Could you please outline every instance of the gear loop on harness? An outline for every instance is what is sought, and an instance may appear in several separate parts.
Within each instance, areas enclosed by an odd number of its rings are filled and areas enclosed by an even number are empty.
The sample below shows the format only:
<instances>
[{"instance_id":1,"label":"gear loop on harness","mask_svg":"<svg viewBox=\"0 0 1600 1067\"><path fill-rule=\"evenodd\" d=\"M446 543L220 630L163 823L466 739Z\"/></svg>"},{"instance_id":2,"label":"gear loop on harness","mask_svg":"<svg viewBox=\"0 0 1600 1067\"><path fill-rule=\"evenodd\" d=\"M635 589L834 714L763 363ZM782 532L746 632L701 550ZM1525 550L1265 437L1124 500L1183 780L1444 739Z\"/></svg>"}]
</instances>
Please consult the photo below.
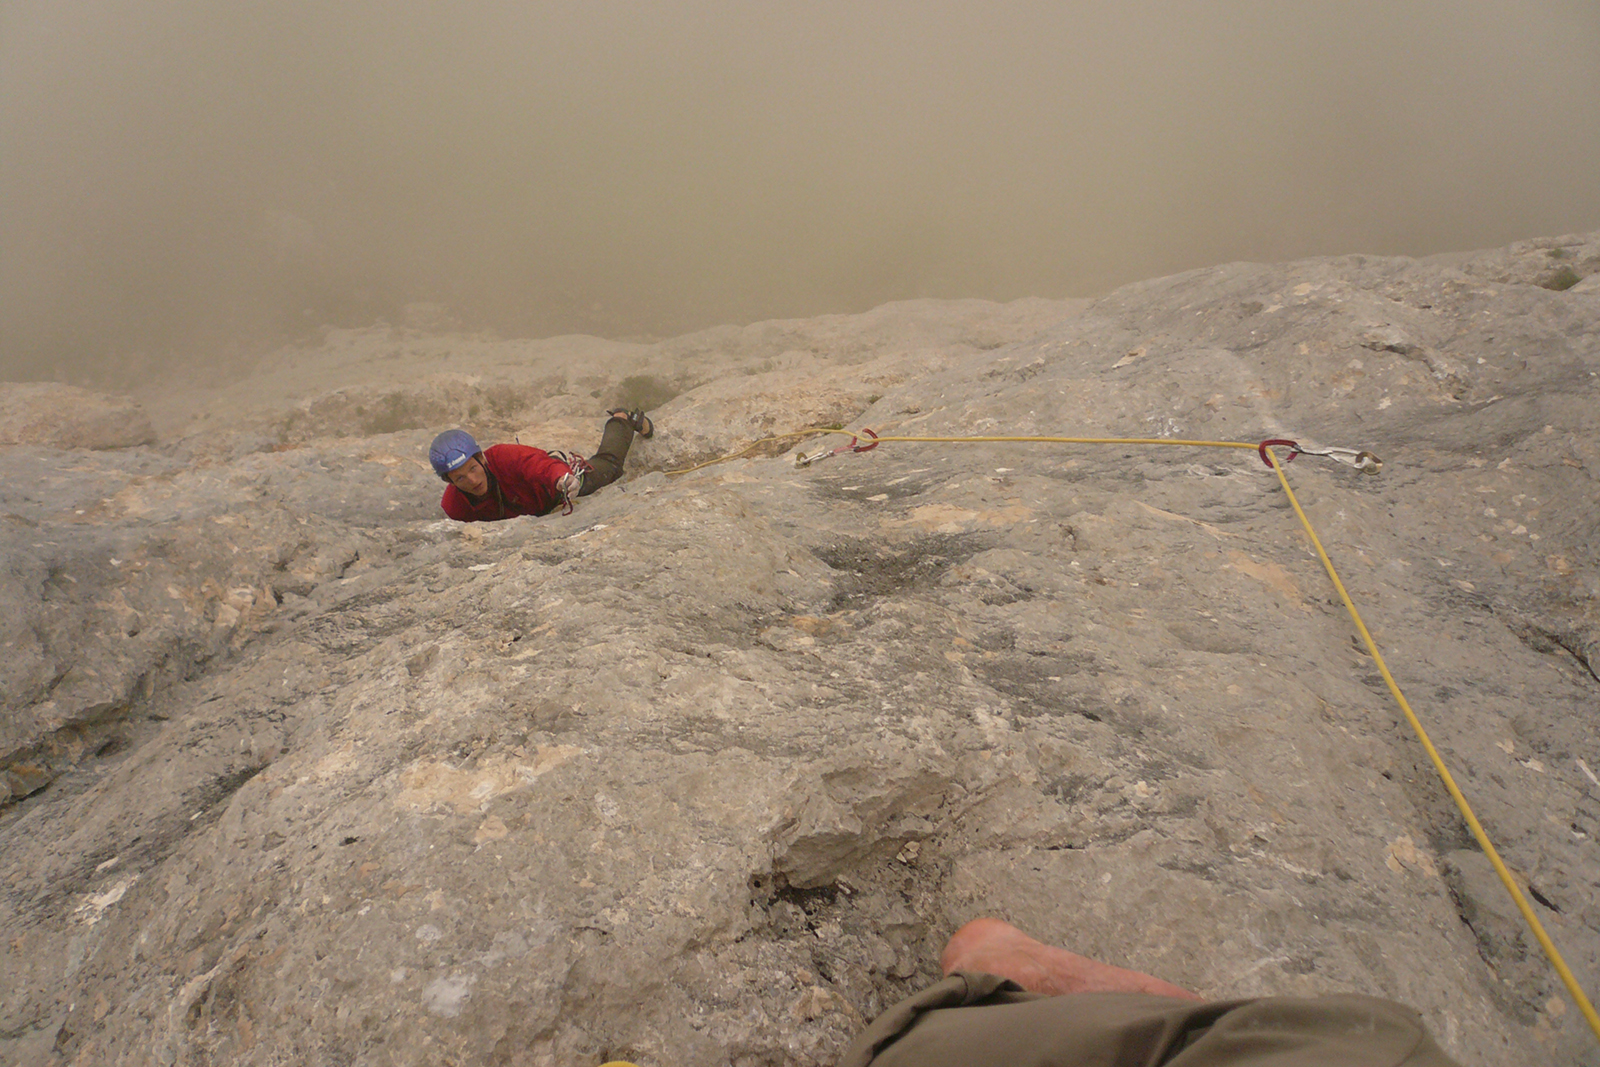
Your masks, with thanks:
<instances>
[{"instance_id":1,"label":"gear loop on harness","mask_svg":"<svg viewBox=\"0 0 1600 1067\"><path fill-rule=\"evenodd\" d=\"M1291 451L1285 462L1292 462L1301 450L1298 442L1288 439L1268 439L1263 441L1257 446L1260 457L1264 465L1270 469L1274 469L1274 465L1268 458L1266 449L1270 446L1278 446L1289 447Z\"/></svg>"}]
</instances>

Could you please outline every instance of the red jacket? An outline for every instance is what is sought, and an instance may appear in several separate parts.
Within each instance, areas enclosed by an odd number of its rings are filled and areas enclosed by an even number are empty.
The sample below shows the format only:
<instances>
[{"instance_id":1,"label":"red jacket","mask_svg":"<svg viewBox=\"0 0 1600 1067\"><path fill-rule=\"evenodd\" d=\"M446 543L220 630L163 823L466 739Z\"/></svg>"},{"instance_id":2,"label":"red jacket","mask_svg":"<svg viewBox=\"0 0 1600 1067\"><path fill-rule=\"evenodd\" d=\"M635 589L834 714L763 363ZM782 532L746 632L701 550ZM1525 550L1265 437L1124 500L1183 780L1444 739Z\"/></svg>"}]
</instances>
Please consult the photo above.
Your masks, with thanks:
<instances>
[{"instance_id":1,"label":"red jacket","mask_svg":"<svg viewBox=\"0 0 1600 1067\"><path fill-rule=\"evenodd\" d=\"M555 483L571 471L567 465L541 449L517 444L497 444L489 447L481 455L490 476L489 492L483 497L473 498L452 484L445 489L441 502L444 512L452 519L465 522L498 520L526 515L544 515L561 503Z\"/></svg>"}]
</instances>

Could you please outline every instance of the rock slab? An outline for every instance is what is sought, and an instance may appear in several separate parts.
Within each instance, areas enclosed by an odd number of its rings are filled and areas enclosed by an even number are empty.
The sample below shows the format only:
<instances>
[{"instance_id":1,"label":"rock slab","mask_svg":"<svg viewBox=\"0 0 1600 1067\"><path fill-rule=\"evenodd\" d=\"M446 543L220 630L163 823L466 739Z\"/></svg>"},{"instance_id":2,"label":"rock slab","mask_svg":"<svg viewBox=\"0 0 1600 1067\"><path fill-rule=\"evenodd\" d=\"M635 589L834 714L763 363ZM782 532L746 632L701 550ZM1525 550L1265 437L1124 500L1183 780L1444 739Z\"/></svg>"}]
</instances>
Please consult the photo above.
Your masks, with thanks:
<instances>
[{"instance_id":1,"label":"rock slab","mask_svg":"<svg viewBox=\"0 0 1600 1067\"><path fill-rule=\"evenodd\" d=\"M855 316L732 327L644 347L574 338L528 344L383 331L329 336L324 349L280 354L232 389L145 397L162 442L118 451L0 449L7 522L0 882L0 1062L24 1064L489 1063L830 1064L866 1019L933 976L943 938L975 915L998 914L1051 941L1218 996L1360 990L1410 1002L1463 1064L1596 1063L1595 1043L1515 923L1256 449L1177 445L1292 438L1308 449L1285 472L1397 677L1567 959L1592 991L1600 964L1599 518L1600 300L1590 289L1600 238L1590 234L1433 262L1362 257L1212 268L1131 286L1092 303L913 302ZM628 392L654 396L657 437L634 444L627 478L559 516L471 527L441 521L420 412L495 438L581 447ZM814 429L835 422L895 437L1056 436L1154 439L1156 446L898 442L797 467L795 459L845 440ZM1378 476L1339 462L1358 449L1383 457Z\"/></svg>"}]
</instances>

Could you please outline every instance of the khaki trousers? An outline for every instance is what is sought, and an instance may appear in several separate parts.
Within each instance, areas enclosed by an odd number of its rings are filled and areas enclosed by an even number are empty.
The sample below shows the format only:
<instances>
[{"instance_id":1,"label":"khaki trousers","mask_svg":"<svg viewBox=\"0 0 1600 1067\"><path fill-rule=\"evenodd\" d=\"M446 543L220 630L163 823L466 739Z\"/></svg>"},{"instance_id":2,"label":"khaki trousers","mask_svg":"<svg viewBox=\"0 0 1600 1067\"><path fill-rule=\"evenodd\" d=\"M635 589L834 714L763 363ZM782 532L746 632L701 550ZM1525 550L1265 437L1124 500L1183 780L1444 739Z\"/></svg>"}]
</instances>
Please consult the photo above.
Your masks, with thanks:
<instances>
[{"instance_id":1,"label":"khaki trousers","mask_svg":"<svg viewBox=\"0 0 1600 1067\"><path fill-rule=\"evenodd\" d=\"M838 1067L1104 1067L1459 1067L1430 1039L1416 1013L1393 1002L1365 996L1280 997L1199 1003L1144 994L1094 993L1055 996L1027 993L1014 983L989 974L959 972L888 1009L855 1040Z\"/></svg>"}]
</instances>

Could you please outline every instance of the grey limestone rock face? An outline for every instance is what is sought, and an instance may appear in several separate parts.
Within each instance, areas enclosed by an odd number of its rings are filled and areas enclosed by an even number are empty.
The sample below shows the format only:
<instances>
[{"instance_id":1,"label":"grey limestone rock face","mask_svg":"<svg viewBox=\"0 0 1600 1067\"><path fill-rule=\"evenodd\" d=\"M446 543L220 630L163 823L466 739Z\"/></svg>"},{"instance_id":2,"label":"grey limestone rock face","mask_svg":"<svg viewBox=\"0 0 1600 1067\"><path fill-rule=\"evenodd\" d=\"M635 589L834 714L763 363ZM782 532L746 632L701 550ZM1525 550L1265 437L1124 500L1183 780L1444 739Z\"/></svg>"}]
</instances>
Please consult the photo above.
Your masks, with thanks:
<instances>
[{"instance_id":1,"label":"grey limestone rock face","mask_svg":"<svg viewBox=\"0 0 1600 1067\"><path fill-rule=\"evenodd\" d=\"M154 443L155 435L149 418L130 398L109 396L54 382L0 383L0 445L40 446L51 449L90 450L119 449Z\"/></svg>"},{"instance_id":2,"label":"grey limestone rock face","mask_svg":"<svg viewBox=\"0 0 1600 1067\"><path fill-rule=\"evenodd\" d=\"M382 331L330 334L322 350L281 353L227 388L142 398L161 440L115 452L5 450L4 705L0 712L0 1062L28 1064L829 1064L871 1016L935 976L942 942L967 919L996 914L1049 941L1219 997L1359 990L1411 1003L1464 1065L1596 1061L1596 1046L1493 877L1383 683L1276 479L1251 447L892 442L798 467L794 458L848 440L797 432L830 422L895 436L1058 436L1256 442L1269 437L1377 453L1381 474L1302 454L1285 471L1396 677L1553 937L1592 992L1600 966L1600 564L1595 472L1600 469L1600 298L1580 284L1596 271L1600 234L1434 262L1363 257L1212 268L1131 286L1093 302L910 302L862 314L716 330L647 346L569 337L534 343ZM606 406L649 395L658 434L635 442L625 478L561 515L466 527L442 520L424 447L446 425L549 447L592 448ZM1540 272L1559 261L1581 277L1556 288ZM673 473L756 444L742 459Z\"/></svg>"}]
</instances>

